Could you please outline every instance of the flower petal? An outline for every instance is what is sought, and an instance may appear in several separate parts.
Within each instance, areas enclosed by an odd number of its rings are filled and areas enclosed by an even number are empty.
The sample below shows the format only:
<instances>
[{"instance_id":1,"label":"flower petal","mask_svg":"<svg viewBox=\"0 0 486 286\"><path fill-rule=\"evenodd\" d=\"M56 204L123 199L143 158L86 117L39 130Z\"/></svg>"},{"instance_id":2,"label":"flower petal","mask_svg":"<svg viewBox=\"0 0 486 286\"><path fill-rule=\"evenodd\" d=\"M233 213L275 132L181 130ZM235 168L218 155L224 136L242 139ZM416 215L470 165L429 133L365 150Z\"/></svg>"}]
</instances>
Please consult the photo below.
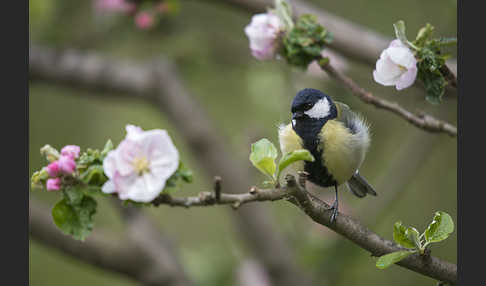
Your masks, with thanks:
<instances>
[{"instance_id":1,"label":"flower petal","mask_svg":"<svg viewBox=\"0 0 486 286\"><path fill-rule=\"evenodd\" d=\"M119 145L116 150L116 156L115 154L116 162L116 170L121 174L119 175L125 176L133 172L134 173L133 162L142 151L141 145L134 141L129 139L124 139Z\"/></svg>"},{"instance_id":2,"label":"flower petal","mask_svg":"<svg viewBox=\"0 0 486 286\"><path fill-rule=\"evenodd\" d=\"M391 41L389 45L389 47L403 47L408 48L401 40L397 39L396 39L392 41Z\"/></svg>"},{"instance_id":3,"label":"flower petal","mask_svg":"<svg viewBox=\"0 0 486 286\"><path fill-rule=\"evenodd\" d=\"M160 193L165 185L165 180L154 177L148 176L148 173L142 176L139 176L135 174L127 176L120 176L116 177L116 186L121 186L121 189L119 189L119 198L123 200L129 199L138 202L149 202L156 198Z\"/></svg>"},{"instance_id":4,"label":"flower petal","mask_svg":"<svg viewBox=\"0 0 486 286\"><path fill-rule=\"evenodd\" d=\"M405 47L391 47L387 49L387 53L390 58L395 64L400 65L408 69L416 65L416 60L411 50Z\"/></svg>"},{"instance_id":5,"label":"flower petal","mask_svg":"<svg viewBox=\"0 0 486 286\"><path fill-rule=\"evenodd\" d=\"M402 73L401 69L390 60L386 56L385 58L381 58L377 61L376 68L373 73L373 77L376 82L385 86L395 85Z\"/></svg>"},{"instance_id":6,"label":"flower petal","mask_svg":"<svg viewBox=\"0 0 486 286\"><path fill-rule=\"evenodd\" d=\"M112 179L114 174L116 170L116 150L110 150L107 155L103 161L103 168L104 172L109 179Z\"/></svg>"},{"instance_id":7,"label":"flower petal","mask_svg":"<svg viewBox=\"0 0 486 286\"><path fill-rule=\"evenodd\" d=\"M414 67L412 68L411 68L405 73L400 77L396 85L396 89L399 90L405 89L413 84L416 78L417 74L417 69L418 68Z\"/></svg>"},{"instance_id":8,"label":"flower petal","mask_svg":"<svg viewBox=\"0 0 486 286\"><path fill-rule=\"evenodd\" d=\"M116 190L114 182L115 181L109 180L105 182L102 187L102 192L108 194L116 192Z\"/></svg>"},{"instance_id":9,"label":"flower petal","mask_svg":"<svg viewBox=\"0 0 486 286\"><path fill-rule=\"evenodd\" d=\"M142 128L134 125L129 125L131 124L127 125L126 126L125 128L127 133L126 138L133 139L140 135L142 135L144 131L143 130Z\"/></svg>"}]
</instances>

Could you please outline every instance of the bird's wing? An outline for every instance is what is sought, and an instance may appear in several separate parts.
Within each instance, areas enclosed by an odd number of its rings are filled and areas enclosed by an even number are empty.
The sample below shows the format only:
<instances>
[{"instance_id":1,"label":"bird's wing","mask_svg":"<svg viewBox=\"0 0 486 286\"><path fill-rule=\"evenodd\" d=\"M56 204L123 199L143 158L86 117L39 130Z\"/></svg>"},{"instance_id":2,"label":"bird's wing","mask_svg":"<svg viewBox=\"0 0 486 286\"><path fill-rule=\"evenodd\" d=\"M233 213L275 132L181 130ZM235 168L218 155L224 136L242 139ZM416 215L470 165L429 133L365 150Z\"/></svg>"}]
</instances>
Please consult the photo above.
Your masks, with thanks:
<instances>
[{"instance_id":1,"label":"bird's wing","mask_svg":"<svg viewBox=\"0 0 486 286\"><path fill-rule=\"evenodd\" d=\"M369 137L369 127L367 122L359 115L351 110L349 106L343 103L334 101L338 111L338 113L336 120L341 122L355 135L364 136L365 141L369 140L368 135Z\"/></svg>"},{"instance_id":2,"label":"bird's wing","mask_svg":"<svg viewBox=\"0 0 486 286\"><path fill-rule=\"evenodd\" d=\"M349 107L349 106L343 103L336 101L334 102L336 106L338 111L337 114L338 114L336 120L340 121L341 122L354 133L356 133L355 127L353 123L354 122L358 119L358 117Z\"/></svg>"}]
</instances>

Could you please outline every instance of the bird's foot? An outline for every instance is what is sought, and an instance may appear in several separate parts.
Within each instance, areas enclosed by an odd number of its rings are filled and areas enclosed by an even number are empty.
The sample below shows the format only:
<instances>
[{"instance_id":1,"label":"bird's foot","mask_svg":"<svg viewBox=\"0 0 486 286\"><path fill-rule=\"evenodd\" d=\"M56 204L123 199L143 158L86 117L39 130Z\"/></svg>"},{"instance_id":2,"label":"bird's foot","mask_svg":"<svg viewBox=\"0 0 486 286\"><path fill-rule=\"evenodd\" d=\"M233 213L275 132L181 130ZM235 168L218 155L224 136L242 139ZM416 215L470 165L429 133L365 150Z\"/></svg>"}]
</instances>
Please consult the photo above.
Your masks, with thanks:
<instances>
[{"instance_id":1,"label":"bird's foot","mask_svg":"<svg viewBox=\"0 0 486 286\"><path fill-rule=\"evenodd\" d=\"M337 199L332 205L330 209L332 211L330 221L332 225L336 220L336 218L338 214L338 206Z\"/></svg>"}]
</instances>

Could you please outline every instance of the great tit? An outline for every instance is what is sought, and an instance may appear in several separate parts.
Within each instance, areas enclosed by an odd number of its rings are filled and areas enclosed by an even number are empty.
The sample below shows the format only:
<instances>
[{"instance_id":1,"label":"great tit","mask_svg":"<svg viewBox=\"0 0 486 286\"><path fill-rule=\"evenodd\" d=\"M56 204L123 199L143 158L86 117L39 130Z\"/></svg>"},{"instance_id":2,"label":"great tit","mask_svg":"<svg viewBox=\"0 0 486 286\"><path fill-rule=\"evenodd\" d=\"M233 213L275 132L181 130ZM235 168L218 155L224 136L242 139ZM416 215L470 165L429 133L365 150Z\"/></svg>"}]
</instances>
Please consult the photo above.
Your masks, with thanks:
<instances>
[{"instance_id":1,"label":"great tit","mask_svg":"<svg viewBox=\"0 0 486 286\"><path fill-rule=\"evenodd\" d=\"M295 176L301 171L306 171L308 181L321 187L335 187L335 200L332 206L331 222L334 222L338 211L338 186L344 183L353 194L361 198L369 194L376 196L376 192L364 178L360 175L358 170L364 160L366 152L370 144L369 128L367 123L357 114L352 111L347 105L333 100L326 94L316 89L307 88L298 92L294 98L291 107L292 119L290 124L279 126L279 141L282 154L298 149L307 149L315 158L314 162L306 161L300 161L290 166L288 172Z\"/></svg>"}]
</instances>

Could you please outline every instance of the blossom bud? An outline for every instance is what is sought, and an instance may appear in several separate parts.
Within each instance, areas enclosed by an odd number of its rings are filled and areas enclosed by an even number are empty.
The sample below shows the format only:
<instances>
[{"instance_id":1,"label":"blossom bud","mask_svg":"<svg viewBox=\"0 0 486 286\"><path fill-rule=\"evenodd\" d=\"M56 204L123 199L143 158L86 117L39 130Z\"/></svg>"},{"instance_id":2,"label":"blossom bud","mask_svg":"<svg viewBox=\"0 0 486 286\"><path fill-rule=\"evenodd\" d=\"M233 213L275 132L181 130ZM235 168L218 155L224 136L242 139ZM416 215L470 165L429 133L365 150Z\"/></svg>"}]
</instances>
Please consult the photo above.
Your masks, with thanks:
<instances>
[{"instance_id":1,"label":"blossom bud","mask_svg":"<svg viewBox=\"0 0 486 286\"><path fill-rule=\"evenodd\" d=\"M279 36L284 26L279 17L271 13L265 13L259 14L253 16L250 24L245 27L245 33L249 39L251 52L254 57L260 60L265 60L272 59L276 54L279 44Z\"/></svg>"},{"instance_id":2,"label":"blossom bud","mask_svg":"<svg viewBox=\"0 0 486 286\"><path fill-rule=\"evenodd\" d=\"M65 174L71 174L75 171L76 167L76 163L73 158L66 156L60 156L59 160L58 161L58 166L60 171Z\"/></svg>"},{"instance_id":3,"label":"blossom bud","mask_svg":"<svg viewBox=\"0 0 486 286\"><path fill-rule=\"evenodd\" d=\"M58 151L54 148L48 144L46 145L40 149L40 151L41 155L45 157L49 162L52 162L58 159L60 155Z\"/></svg>"},{"instance_id":4,"label":"blossom bud","mask_svg":"<svg viewBox=\"0 0 486 286\"><path fill-rule=\"evenodd\" d=\"M136 14L135 18L135 22L136 26L140 29L148 29L152 27L154 23L154 20L152 15L148 12L143 11Z\"/></svg>"},{"instance_id":5,"label":"blossom bud","mask_svg":"<svg viewBox=\"0 0 486 286\"><path fill-rule=\"evenodd\" d=\"M56 191L60 190L61 186L61 179L59 178L52 178L48 179L46 184L47 190L48 191Z\"/></svg>"},{"instance_id":6,"label":"blossom bud","mask_svg":"<svg viewBox=\"0 0 486 286\"><path fill-rule=\"evenodd\" d=\"M79 157L80 149L80 147L76 145L65 145L61 150L61 155L70 157L70 158L74 159Z\"/></svg>"},{"instance_id":7,"label":"blossom bud","mask_svg":"<svg viewBox=\"0 0 486 286\"><path fill-rule=\"evenodd\" d=\"M51 162L47 167L46 170L49 175L49 177L53 178L57 177L60 173L61 170L60 170L59 166L58 161L53 161L55 162Z\"/></svg>"}]
</instances>

